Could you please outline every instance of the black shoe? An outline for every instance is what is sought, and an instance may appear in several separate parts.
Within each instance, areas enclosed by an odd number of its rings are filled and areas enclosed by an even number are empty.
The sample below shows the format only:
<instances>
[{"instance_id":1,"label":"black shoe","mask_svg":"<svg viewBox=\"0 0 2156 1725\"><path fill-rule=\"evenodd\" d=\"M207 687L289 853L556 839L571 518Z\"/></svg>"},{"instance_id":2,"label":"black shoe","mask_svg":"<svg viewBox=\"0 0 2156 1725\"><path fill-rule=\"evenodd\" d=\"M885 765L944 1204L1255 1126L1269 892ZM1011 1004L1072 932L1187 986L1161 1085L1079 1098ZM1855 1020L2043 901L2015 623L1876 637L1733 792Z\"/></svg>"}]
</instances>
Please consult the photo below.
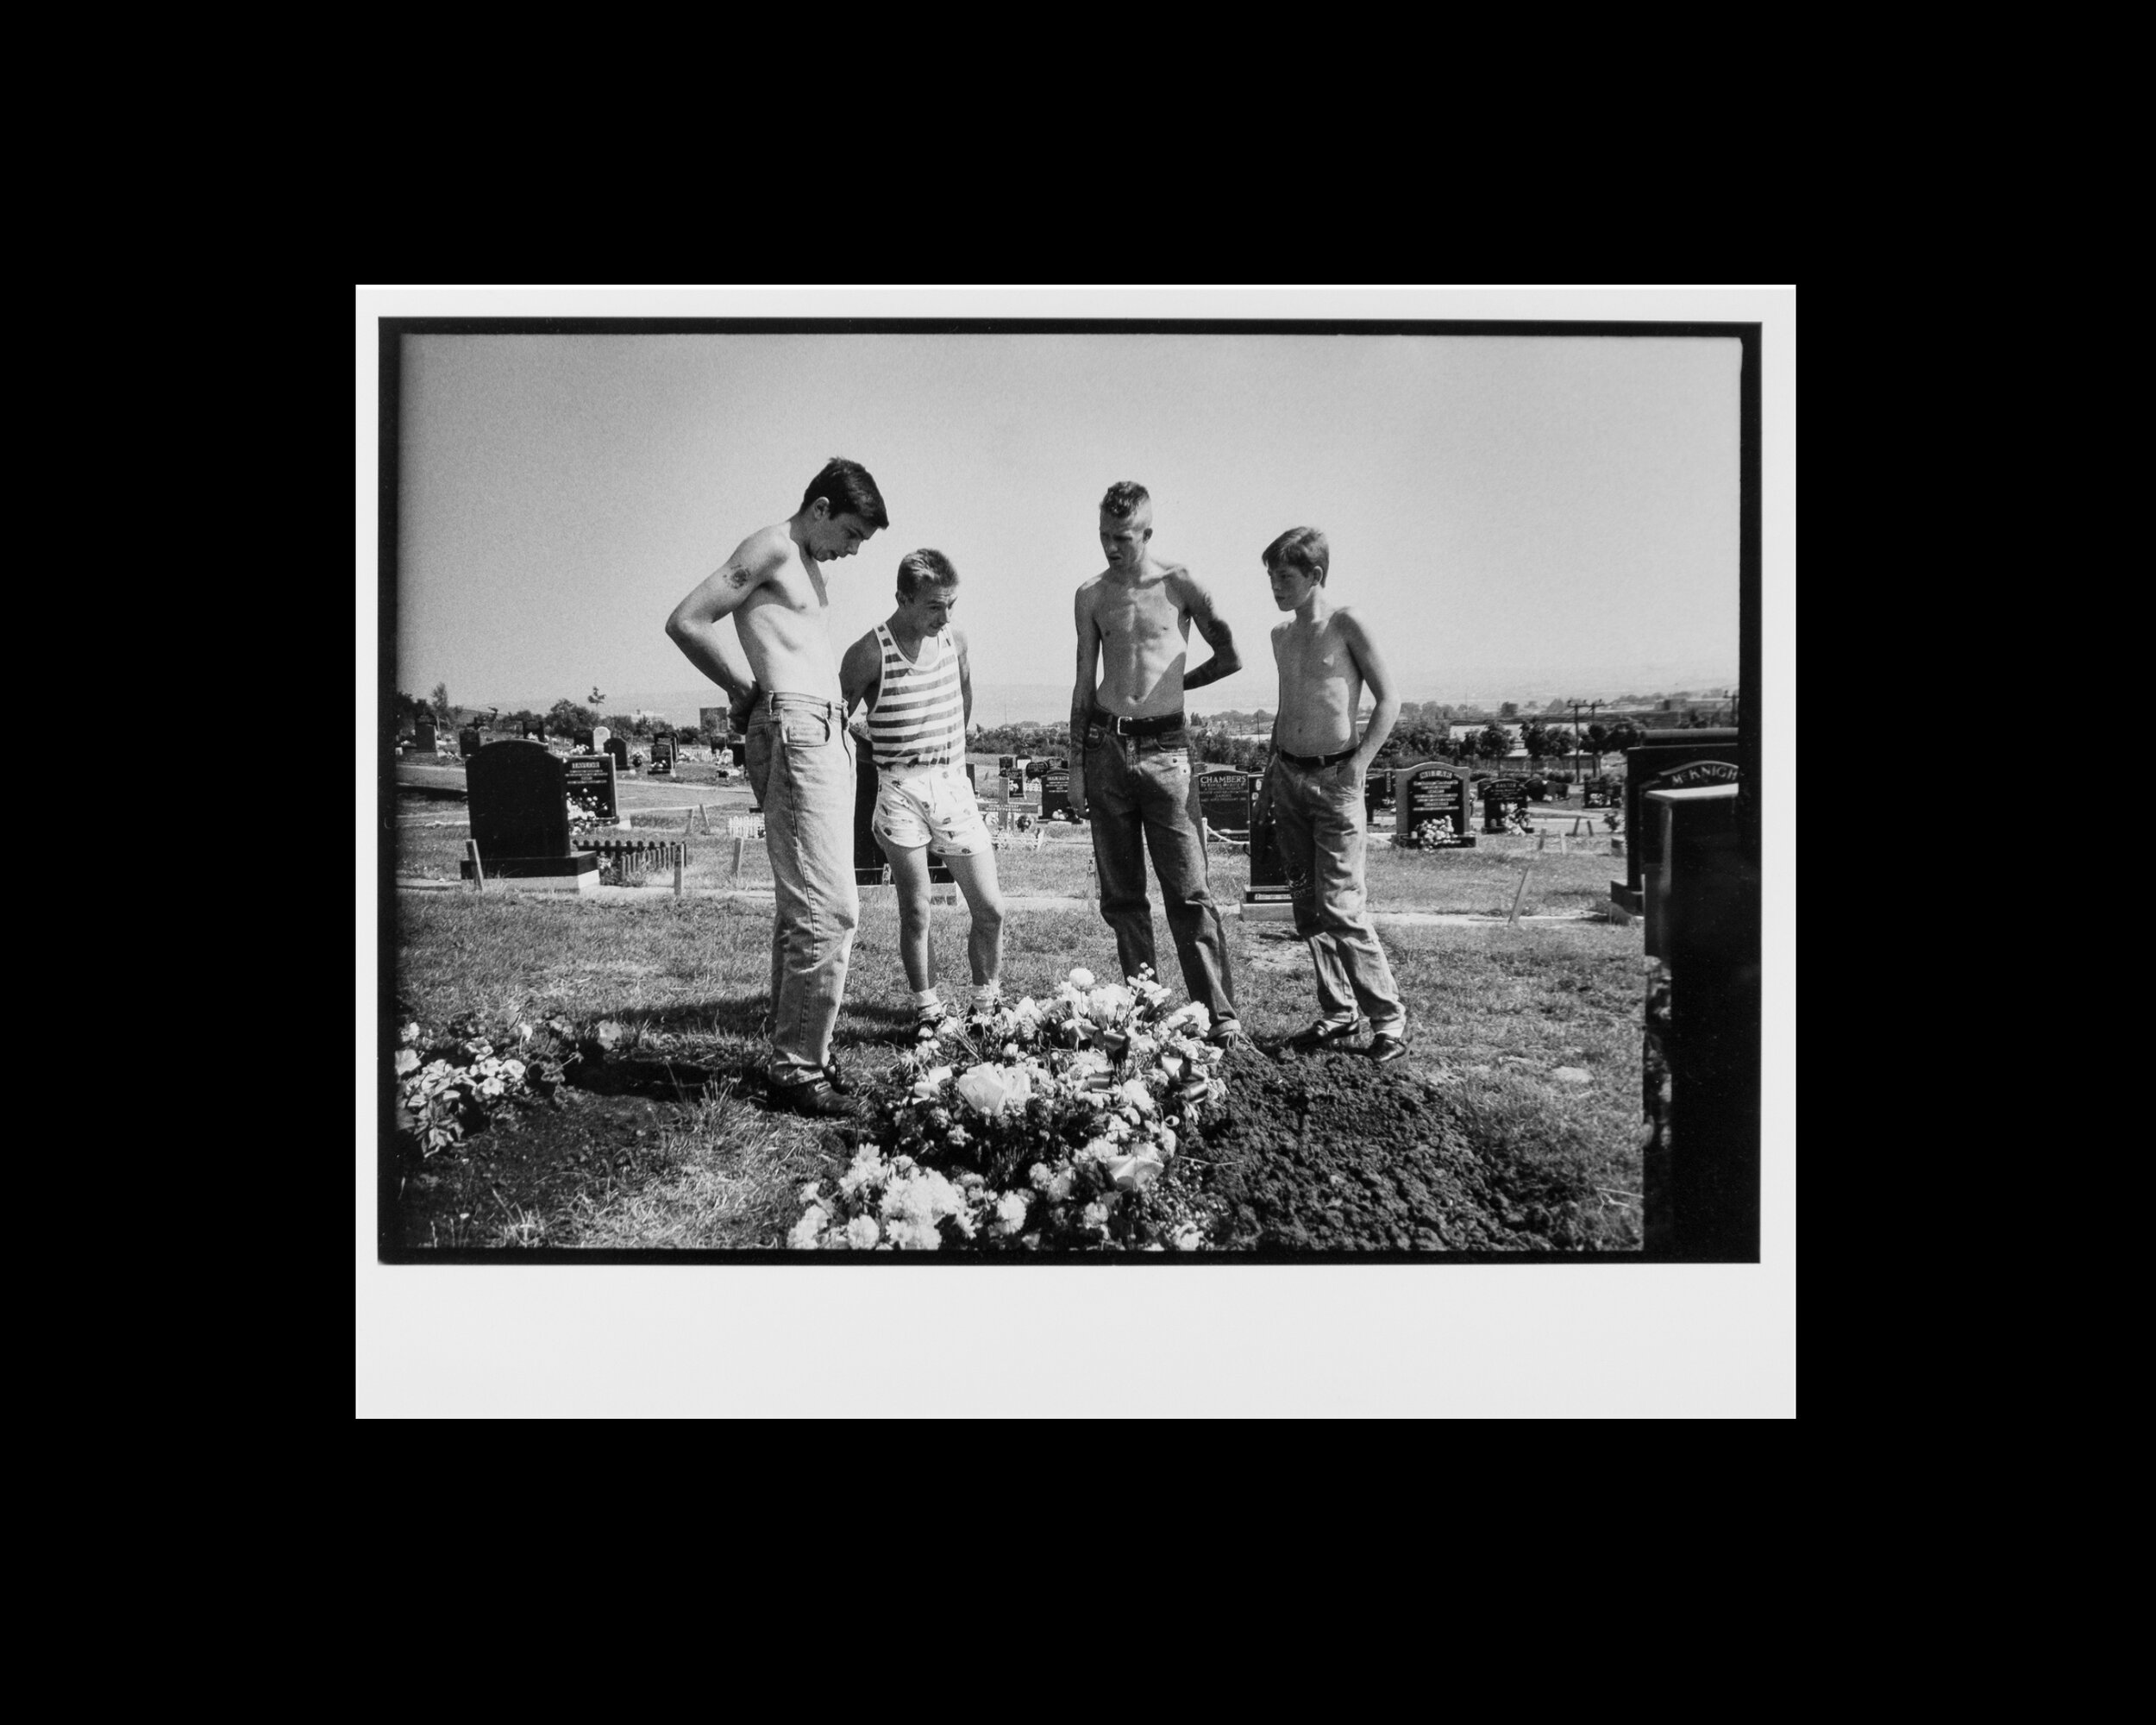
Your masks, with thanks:
<instances>
[{"instance_id":1,"label":"black shoe","mask_svg":"<svg viewBox=\"0 0 2156 1725\"><path fill-rule=\"evenodd\" d=\"M1313 1051L1340 1043L1357 1034L1363 1027L1364 1021L1358 1017L1345 1023L1336 1025L1319 1020L1287 1040L1286 1046L1297 1051Z\"/></svg>"},{"instance_id":2,"label":"black shoe","mask_svg":"<svg viewBox=\"0 0 2156 1725\"><path fill-rule=\"evenodd\" d=\"M825 1118L850 1117L855 1109L835 1091L828 1076L818 1072L805 1080L786 1082L774 1077L768 1082L769 1096L775 1106L805 1115Z\"/></svg>"},{"instance_id":3,"label":"black shoe","mask_svg":"<svg viewBox=\"0 0 2156 1725\"><path fill-rule=\"evenodd\" d=\"M829 1057L824 1069L824 1076L834 1091L843 1095L851 1095L851 1087L845 1078L837 1056L833 1054Z\"/></svg>"},{"instance_id":4,"label":"black shoe","mask_svg":"<svg viewBox=\"0 0 2156 1725\"><path fill-rule=\"evenodd\" d=\"M1235 1046L1250 1047L1250 1040L1239 1019L1227 1019L1216 1022L1204 1039L1214 1046L1225 1049Z\"/></svg>"},{"instance_id":5,"label":"black shoe","mask_svg":"<svg viewBox=\"0 0 2156 1725\"><path fill-rule=\"evenodd\" d=\"M1381 1033L1374 1037L1366 1051L1370 1058L1377 1063L1387 1063L1404 1057L1407 1052L1407 1045L1401 1037Z\"/></svg>"}]
</instances>

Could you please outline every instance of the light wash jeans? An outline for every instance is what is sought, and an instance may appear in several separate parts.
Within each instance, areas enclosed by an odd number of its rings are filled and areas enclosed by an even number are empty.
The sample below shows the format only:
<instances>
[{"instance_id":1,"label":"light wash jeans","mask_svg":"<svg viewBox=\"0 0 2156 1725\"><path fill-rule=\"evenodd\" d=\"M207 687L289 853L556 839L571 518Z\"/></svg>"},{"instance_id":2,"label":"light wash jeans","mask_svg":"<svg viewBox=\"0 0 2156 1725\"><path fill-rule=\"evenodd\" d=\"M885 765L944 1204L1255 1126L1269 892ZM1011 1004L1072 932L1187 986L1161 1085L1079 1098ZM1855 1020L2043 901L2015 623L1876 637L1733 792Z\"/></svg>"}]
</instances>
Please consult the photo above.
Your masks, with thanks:
<instances>
[{"instance_id":1,"label":"light wash jeans","mask_svg":"<svg viewBox=\"0 0 2156 1725\"><path fill-rule=\"evenodd\" d=\"M1275 757L1269 768L1267 785L1278 856L1289 884L1297 933L1307 941L1313 961L1321 1019L1330 1024L1343 1024L1367 1015L1376 1033L1401 1036L1406 1014L1385 954L1365 914L1364 866L1366 819L1363 787L1351 761L1325 768L1301 768Z\"/></svg>"},{"instance_id":2,"label":"light wash jeans","mask_svg":"<svg viewBox=\"0 0 2156 1725\"><path fill-rule=\"evenodd\" d=\"M767 844L775 883L776 914L773 941L769 1038L775 1079L798 1081L824 1069L843 996L859 906L853 869L853 833L856 780L852 745L837 702L779 692L759 701L748 729L744 763L763 812Z\"/></svg>"},{"instance_id":3,"label":"light wash jeans","mask_svg":"<svg viewBox=\"0 0 2156 1725\"><path fill-rule=\"evenodd\" d=\"M1222 920L1212 896L1188 731L1182 727L1144 737L1115 734L1096 720L1086 728L1084 755L1085 785L1103 916L1115 932L1119 962L1126 977L1147 965L1157 973L1144 856L1150 850L1188 996L1205 1005L1214 1022L1238 1019Z\"/></svg>"}]
</instances>

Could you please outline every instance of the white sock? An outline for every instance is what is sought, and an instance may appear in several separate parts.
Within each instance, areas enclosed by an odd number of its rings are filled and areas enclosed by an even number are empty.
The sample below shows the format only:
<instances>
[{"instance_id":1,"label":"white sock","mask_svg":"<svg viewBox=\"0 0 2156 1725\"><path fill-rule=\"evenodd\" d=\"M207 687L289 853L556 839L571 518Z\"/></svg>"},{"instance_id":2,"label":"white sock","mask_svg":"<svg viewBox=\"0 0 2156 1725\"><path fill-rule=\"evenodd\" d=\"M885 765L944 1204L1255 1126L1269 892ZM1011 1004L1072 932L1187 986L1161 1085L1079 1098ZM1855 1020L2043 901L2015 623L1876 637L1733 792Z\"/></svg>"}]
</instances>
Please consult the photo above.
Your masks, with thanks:
<instances>
[{"instance_id":1,"label":"white sock","mask_svg":"<svg viewBox=\"0 0 2156 1725\"><path fill-rule=\"evenodd\" d=\"M992 980L985 983L975 984L973 992L973 1004L977 1008L993 1007L1000 999L1000 980Z\"/></svg>"},{"instance_id":2,"label":"white sock","mask_svg":"<svg viewBox=\"0 0 2156 1725\"><path fill-rule=\"evenodd\" d=\"M937 985L932 985L925 990L914 993L912 998L917 1011L941 1005L940 993Z\"/></svg>"}]
</instances>

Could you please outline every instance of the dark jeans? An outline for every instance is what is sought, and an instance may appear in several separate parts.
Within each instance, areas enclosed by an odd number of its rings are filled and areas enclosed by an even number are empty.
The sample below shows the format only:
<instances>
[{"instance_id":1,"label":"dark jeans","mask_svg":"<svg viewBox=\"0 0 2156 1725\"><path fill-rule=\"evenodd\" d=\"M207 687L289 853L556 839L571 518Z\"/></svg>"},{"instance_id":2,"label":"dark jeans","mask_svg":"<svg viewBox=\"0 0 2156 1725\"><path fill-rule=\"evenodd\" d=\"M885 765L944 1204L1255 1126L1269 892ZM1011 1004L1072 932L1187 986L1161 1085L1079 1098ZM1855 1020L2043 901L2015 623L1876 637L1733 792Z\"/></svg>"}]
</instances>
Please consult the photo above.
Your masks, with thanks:
<instances>
[{"instance_id":1,"label":"dark jeans","mask_svg":"<svg viewBox=\"0 0 2156 1725\"><path fill-rule=\"evenodd\" d=\"M1084 779L1103 916L1115 932L1120 965L1126 977L1145 965L1158 974L1144 857L1150 848L1188 996L1206 1006L1215 1022L1238 1019L1223 925L1212 896L1188 731L1181 728L1145 737L1119 736L1095 722L1086 728Z\"/></svg>"}]
</instances>

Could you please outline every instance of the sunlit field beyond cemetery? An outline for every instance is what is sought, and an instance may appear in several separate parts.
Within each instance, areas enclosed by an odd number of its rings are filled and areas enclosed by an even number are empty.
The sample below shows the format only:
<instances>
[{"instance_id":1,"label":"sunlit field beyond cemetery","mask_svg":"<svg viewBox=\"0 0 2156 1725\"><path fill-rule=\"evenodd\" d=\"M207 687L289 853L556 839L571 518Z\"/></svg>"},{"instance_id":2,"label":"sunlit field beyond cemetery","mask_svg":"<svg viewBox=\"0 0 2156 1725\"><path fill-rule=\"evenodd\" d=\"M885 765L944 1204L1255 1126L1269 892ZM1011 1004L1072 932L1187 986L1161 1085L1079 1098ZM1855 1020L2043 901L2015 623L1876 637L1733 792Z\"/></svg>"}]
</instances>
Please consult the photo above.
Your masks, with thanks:
<instances>
[{"instance_id":1,"label":"sunlit field beyond cemetery","mask_svg":"<svg viewBox=\"0 0 2156 1725\"><path fill-rule=\"evenodd\" d=\"M463 1108L402 1115L386 1195L393 1247L782 1248L803 1244L805 1190L826 1203L876 1135L878 1081L913 1050L890 890L866 890L836 1051L868 1113L846 1132L767 1108L757 1077L771 938L770 875L761 840L729 833L749 804L740 785L624 780L620 801L635 832L687 844L679 894L672 867L616 877L592 896L473 890L457 881L467 831L447 768L425 770L440 795L401 794L396 813L395 972L403 1071L461 1074ZM1374 833L1368 865L1370 906L1409 1009L1409 1058L1381 1070L1354 1052L1277 1057L1277 1044L1315 1014L1309 957L1287 925L1227 919L1238 1003L1260 1051L1208 1069L1225 1101L1196 1107L1163 1176L1099 1229L1104 1248L1218 1251L1633 1251L1639 1245L1642 948L1639 927L1600 919L1610 883L1626 872L1601 824L1553 811L1544 838L1482 837L1472 850L1398 851ZM1107 982L1119 975L1112 935L1089 904L1026 906L1025 900L1087 900L1093 887L1085 830L1052 825L999 855L1007 898L1005 995L1052 1002L1075 968ZM964 981L964 910L937 910L943 980ZM1216 899L1239 906L1249 860L1225 846L1213 856ZM1168 1011L1184 999L1165 920L1156 909ZM1383 920L1390 912L1493 919L1471 924ZM1175 1226L1131 1226L1145 1206ZM1008 1204L1046 1203L1046 1181Z\"/></svg>"}]
</instances>

